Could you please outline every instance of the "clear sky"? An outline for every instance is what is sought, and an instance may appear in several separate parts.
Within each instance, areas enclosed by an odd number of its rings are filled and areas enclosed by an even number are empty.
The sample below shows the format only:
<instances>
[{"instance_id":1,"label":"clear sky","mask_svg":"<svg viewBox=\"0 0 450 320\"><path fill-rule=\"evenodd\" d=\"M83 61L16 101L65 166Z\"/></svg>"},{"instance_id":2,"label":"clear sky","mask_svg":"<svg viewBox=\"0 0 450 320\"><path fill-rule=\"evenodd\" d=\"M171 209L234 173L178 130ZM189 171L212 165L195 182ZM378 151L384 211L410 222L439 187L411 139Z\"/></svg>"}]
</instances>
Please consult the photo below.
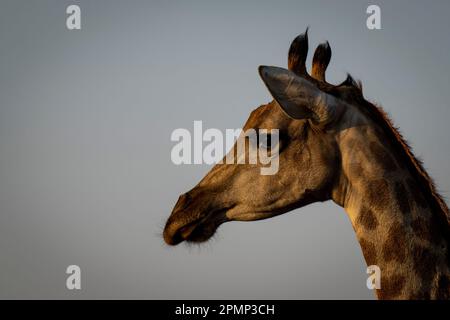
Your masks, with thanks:
<instances>
[{"instance_id":1,"label":"clear sky","mask_svg":"<svg viewBox=\"0 0 450 320\"><path fill-rule=\"evenodd\" d=\"M214 240L200 247L179 246L171 249L162 243L161 229L180 194L192 188L211 167L204 165L175 166L170 159L170 135L175 128L193 129L193 120L202 120L205 128L240 128L253 109L271 99L257 72L259 64L285 66L290 40L310 26L310 49L328 39L334 52L327 76L331 84L343 81L347 71L363 82L365 96L386 109L419 155L444 196L448 197L450 188L450 125L450 55L449 20L450 2L446 1L158 1L34 1L2 0L0 9L0 298L196 298L374 299L373 293L366 288L366 265L345 211L331 202L315 204L269 220L249 223L229 223L222 226ZM66 267L72 264L80 265L82 273L82 290L75 292L65 289ZM65 8L71 4L79 4L82 11L82 30L67 31ZM366 29L366 8L370 3L381 6L382 31Z\"/></svg>"}]
</instances>

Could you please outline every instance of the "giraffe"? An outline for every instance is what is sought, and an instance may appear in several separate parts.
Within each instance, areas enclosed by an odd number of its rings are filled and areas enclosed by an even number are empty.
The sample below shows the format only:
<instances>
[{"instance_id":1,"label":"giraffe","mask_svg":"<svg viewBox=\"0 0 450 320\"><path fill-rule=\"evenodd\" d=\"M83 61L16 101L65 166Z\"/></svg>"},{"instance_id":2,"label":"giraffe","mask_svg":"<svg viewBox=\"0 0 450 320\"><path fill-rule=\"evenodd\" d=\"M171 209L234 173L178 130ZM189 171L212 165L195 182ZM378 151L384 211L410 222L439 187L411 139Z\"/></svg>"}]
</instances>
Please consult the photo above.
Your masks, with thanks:
<instances>
[{"instance_id":1,"label":"giraffe","mask_svg":"<svg viewBox=\"0 0 450 320\"><path fill-rule=\"evenodd\" d=\"M273 217L315 202L331 200L345 209L354 230L367 265L377 265L381 271L381 288L374 291L378 299L450 299L449 209L438 193L432 180L384 111L364 98L361 84L348 75L346 80L337 86L326 82L325 73L331 58L331 49L328 42L318 45L313 57L311 75L307 72L306 61L308 50L308 30L293 40L288 52L288 69L266 66L259 66L259 74L274 100L255 109L250 115L243 129L279 129L278 149L279 169L275 175L261 175L258 170L259 164L216 164L204 178L190 191L180 196L164 228L163 236L166 244L175 245L183 241L198 242L207 241L222 223L230 221L251 221ZM229 152L236 153L236 144ZM257 148L266 147L257 144Z\"/></svg>"}]
</instances>

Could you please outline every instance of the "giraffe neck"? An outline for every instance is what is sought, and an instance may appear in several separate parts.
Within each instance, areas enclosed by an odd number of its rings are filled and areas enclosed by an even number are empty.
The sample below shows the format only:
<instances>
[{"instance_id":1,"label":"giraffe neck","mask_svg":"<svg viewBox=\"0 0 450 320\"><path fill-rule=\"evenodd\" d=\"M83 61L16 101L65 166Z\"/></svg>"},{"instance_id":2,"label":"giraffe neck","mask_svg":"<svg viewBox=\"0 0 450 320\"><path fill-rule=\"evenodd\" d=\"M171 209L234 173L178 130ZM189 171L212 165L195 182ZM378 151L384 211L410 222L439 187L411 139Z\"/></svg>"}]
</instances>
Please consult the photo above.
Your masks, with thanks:
<instances>
[{"instance_id":1,"label":"giraffe neck","mask_svg":"<svg viewBox=\"0 0 450 320\"><path fill-rule=\"evenodd\" d=\"M381 131L372 123L357 118L358 123L341 130L338 136L338 142L342 155L342 174L337 185L333 191L333 200L345 208L354 229L365 259L368 265L377 265L381 271L381 289L375 290L379 299L438 298L450 298L450 284L448 226L447 221L442 221L433 206L422 193L413 173L405 169Z\"/></svg>"}]
</instances>

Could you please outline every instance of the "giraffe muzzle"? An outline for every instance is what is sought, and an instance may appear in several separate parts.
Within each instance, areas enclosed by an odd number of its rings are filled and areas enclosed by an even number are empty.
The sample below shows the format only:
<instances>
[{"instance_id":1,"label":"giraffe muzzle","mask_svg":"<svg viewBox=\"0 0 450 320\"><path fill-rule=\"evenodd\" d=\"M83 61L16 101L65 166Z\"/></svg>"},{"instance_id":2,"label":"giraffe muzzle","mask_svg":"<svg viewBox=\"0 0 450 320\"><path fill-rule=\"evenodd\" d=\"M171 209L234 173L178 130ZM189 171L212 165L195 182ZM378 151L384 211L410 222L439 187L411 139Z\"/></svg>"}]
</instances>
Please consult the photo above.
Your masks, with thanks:
<instances>
[{"instance_id":1,"label":"giraffe muzzle","mask_svg":"<svg viewBox=\"0 0 450 320\"><path fill-rule=\"evenodd\" d=\"M185 197L181 196L174 209L165 226L163 234L164 240L168 245L176 245L184 241L193 242L202 242L206 241L212 237L220 225L228 220L225 213L230 209L230 207L211 209L199 214L193 214L196 210L188 206L183 208L183 204L190 203L192 201L187 201Z\"/></svg>"}]
</instances>

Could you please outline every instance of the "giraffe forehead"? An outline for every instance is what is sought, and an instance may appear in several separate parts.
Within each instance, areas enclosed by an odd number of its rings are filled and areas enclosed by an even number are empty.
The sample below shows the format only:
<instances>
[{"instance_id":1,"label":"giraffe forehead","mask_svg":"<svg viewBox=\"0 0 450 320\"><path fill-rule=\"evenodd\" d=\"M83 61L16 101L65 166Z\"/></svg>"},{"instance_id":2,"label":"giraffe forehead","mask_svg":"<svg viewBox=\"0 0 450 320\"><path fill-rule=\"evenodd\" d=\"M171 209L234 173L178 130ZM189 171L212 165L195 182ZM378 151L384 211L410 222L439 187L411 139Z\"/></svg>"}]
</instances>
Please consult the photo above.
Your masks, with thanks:
<instances>
[{"instance_id":1,"label":"giraffe forehead","mask_svg":"<svg viewBox=\"0 0 450 320\"><path fill-rule=\"evenodd\" d=\"M273 102L268 104L263 105L252 111L244 127L244 130L251 129L264 129L271 130L276 129L280 130L283 129L287 129L294 120L289 118L281 111L279 106Z\"/></svg>"}]
</instances>

